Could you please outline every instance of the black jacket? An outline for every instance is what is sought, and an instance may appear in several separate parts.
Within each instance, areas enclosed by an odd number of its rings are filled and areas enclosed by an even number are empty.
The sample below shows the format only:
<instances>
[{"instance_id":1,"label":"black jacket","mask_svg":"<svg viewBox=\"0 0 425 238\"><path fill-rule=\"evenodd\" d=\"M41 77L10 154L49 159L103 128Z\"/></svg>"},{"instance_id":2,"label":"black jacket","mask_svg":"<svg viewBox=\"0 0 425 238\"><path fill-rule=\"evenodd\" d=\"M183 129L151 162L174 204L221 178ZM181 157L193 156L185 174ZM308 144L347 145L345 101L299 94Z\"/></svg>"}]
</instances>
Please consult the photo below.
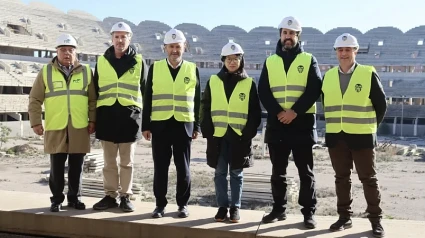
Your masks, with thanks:
<instances>
[{"instance_id":1,"label":"black jacket","mask_svg":"<svg viewBox=\"0 0 425 238\"><path fill-rule=\"evenodd\" d=\"M195 90L194 107L194 112L195 122L179 122L173 117L165 121L151 121L152 105L153 83L153 78L154 64L152 64L149 69L144 96L143 105L144 108L143 113L142 131L151 131L151 133L156 134L161 133L167 130L167 128L173 128L183 126L185 130L188 137L192 137L193 132L196 131L200 132L199 123L199 117L201 98L201 90L199 72L198 68L196 68L196 73L197 81ZM168 65L173 80L175 80L179 71L181 67L180 66L175 69Z\"/></svg>"},{"instance_id":2,"label":"black jacket","mask_svg":"<svg viewBox=\"0 0 425 238\"><path fill-rule=\"evenodd\" d=\"M256 136L258 128L261 122L261 109L259 101L255 82L253 81L251 86L247 121L246 125L242 131L242 136L237 135L230 126L227 129L225 136L221 138L213 137L214 131L214 127L211 115L211 95L210 82L208 81L202 98L201 117L201 126L203 137L207 139L207 163L211 168L216 168L220 153L221 143L223 139L228 140L232 147L231 152L231 169L239 169L253 166L252 139ZM221 70L217 75L223 82L227 100L229 100L238 82L248 77L248 76L243 68L236 73L232 74L229 73L224 65Z\"/></svg>"},{"instance_id":3,"label":"black jacket","mask_svg":"<svg viewBox=\"0 0 425 238\"><path fill-rule=\"evenodd\" d=\"M123 106L117 101L111 106L104 106L98 107L96 111L97 115L96 128L96 139L119 143L125 143L134 142L141 138L141 130L140 130L142 115L141 108L134 106ZM114 69L118 77L119 78L136 64L135 56L136 52L131 46L126 54L119 59L115 58L114 48L112 45L104 54L105 57ZM147 70L146 68L146 64L143 59L141 71L140 86L141 93L143 93L145 86ZM97 96L99 95L99 77L97 65L96 66L93 80Z\"/></svg>"},{"instance_id":4,"label":"black jacket","mask_svg":"<svg viewBox=\"0 0 425 238\"><path fill-rule=\"evenodd\" d=\"M327 147L335 147L339 139L340 140L344 140L347 144L350 149L370 149L375 147L377 142L376 134L349 134L343 132L339 133L325 133L325 142ZM383 89L380 79L377 73L373 72L371 78L371 87L369 97L371 101L376 113L377 124L378 128L385 115L387 108L386 96ZM324 107L324 95L322 92L322 104Z\"/></svg>"},{"instance_id":5,"label":"black jacket","mask_svg":"<svg viewBox=\"0 0 425 238\"><path fill-rule=\"evenodd\" d=\"M309 108L319 99L321 92L321 87L322 83L320 70L316 59L312 56L312 61L308 73L308 77L305 91L294 104L291 109L297 113L297 117L289 124L284 124L279 121L277 116L283 109L276 100L271 92L267 67L265 62L260 76L258 89L260 101L268 113L267 124L265 136L265 143L274 143L282 141L293 146L301 145L304 146L310 146L317 142L316 121L315 114L306 113ZM286 72L288 72L291 64L299 53L303 52L303 50L299 43L295 47L288 51L283 51L281 43L279 39L276 49L276 54L282 58Z\"/></svg>"}]
</instances>

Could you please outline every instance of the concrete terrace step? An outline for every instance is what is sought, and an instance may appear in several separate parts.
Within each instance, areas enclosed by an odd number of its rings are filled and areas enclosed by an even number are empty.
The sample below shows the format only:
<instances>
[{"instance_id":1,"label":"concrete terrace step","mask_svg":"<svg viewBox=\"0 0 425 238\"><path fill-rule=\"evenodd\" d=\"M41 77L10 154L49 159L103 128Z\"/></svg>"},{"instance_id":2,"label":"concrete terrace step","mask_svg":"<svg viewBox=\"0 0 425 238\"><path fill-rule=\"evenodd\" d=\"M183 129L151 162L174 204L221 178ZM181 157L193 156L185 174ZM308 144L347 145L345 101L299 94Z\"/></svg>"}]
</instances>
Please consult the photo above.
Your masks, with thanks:
<instances>
[{"instance_id":1,"label":"concrete terrace step","mask_svg":"<svg viewBox=\"0 0 425 238\"><path fill-rule=\"evenodd\" d=\"M241 210L241 223L219 223L212 221L217 209L211 207L189 206L190 216L184 220L176 217L177 206L173 204L168 204L166 216L161 219L154 219L150 217L155 205L150 203L135 201L136 212L130 213L123 213L118 208L105 211L94 211L90 208L99 200L95 198L84 197L83 201L88 209L83 211L79 211L63 207L64 211L52 214L49 210L49 194L43 194L9 191L0 191L0 231L65 237L130 237L169 238L251 238L258 237L267 238L284 237L299 238L304 237L327 238L367 238L372 237L370 224L367 219L353 219L353 228L344 231L333 233L328 230L329 226L336 221L337 217L317 217L318 227L312 230L308 230L303 227L301 215L288 215L288 220L269 224L261 224L261 220L265 213L260 211ZM388 220L384 220L383 225L387 233L386 238L421 238L425 233L425 221Z\"/></svg>"}]
</instances>

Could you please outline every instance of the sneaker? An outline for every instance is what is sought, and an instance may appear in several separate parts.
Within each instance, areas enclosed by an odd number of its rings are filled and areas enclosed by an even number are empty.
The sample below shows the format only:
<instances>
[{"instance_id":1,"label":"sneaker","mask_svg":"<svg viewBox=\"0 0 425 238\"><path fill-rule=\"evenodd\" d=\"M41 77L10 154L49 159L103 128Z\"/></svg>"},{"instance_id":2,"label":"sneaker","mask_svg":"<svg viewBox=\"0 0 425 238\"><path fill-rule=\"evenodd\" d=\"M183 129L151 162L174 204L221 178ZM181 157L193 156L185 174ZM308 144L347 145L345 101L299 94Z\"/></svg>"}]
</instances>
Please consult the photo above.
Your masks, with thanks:
<instances>
[{"instance_id":1,"label":"sneaker","mask_svg":"<svg viewBox=\"0 0 425 238\"><path fill-rule=\"evenodd\" d=\"M225 207L219 207L218 211L214 218L215 221L218 222L222 222L226 220L227 216L228 209Z\"/></svg>"},{"instance_id":2,"label":"sneaker","mask_svg":"<svg viewBox=\"0 0 425 238\"><path fill-rule=\"evenodd\" d=\"M372 222L371 225L372 223L372 228L373 236L376 237L383 237L385 236L385 232L382 226L380 221L376 222Z\"/></svg>"},{"instance_id":3,"label":"sneaker","mask_svg":"<svg viewBox=\"0 0 425 238\"><path fill-rule=\"evenodd\" d=\"M68 202L67 206L70 207L71 207L78 210L85 210L86 208L85 204L78 200L74 202Z\"/></svg>"},{"instance_id":4,"label":"sneaker","mask_svg":"<svg viewBox=\"0 0 425 238\"><path fill-rule=\"evenodd\" d=\"M189 214L187 206L180 206L178 209L178 217L181 218L185 218L189 216Z\"/></svg>"},{"instance_id":5,"label":"sneaker","mask_svg":"<svg viewBox=\"0 0 425 238\"><path fill-rule=\"evenodd\" d=\"M127 195L120 198L121 202L120 200L120 205L119 205L122 211L127 212L132 212L134 211L134 207L132 203L130 201L129 195Z\"/></svg>"},{"instance_id":6,"label":"sneaker","mask_svg":"<svg viewBox=\"0 0 425 238\"><path fill-rule=\"evenodd\" d=\"M164 216L165 212L165 207L156 207L152 214L152 217L155 218L162 218Z\"/></svg>"},{"instance_id":7,"label":"sneaker","mask_svg":"<svg viewBox=\"0 0 425 238\"><path fill-rule=\"evenodd\" d=\"M51 212L59 212L61 209L61 204L59 203L52 203L50 209Z\"/></svg>"},{"instance_id":8,"label":"sneaker","mask_svg":"<svg viewBox=\"0 0 425 238\"><path fill-rule=\"evenodd\" d=\"M105 210L109 208L113 208L118 207L118 204L116 199L111 197L112 196L107 195L101 200L97 203L93 205L93 209L96 210Z\"/></svg>"},{"instance_id":9,"label":"sneaker","mask_svg":"<svg viewBox=\"0 0 425 238\"><path fill-rule=\"evenodd\" d=\"M280 212L273 210L269 213L269 214L263 217L262 222L265 223L272 223L278 221L286 220L286 213L284 212Z\"/></svg>"},{"instance_id":10,"label":"sneaker","mask_svg":"<svg viewBox=\"0 0 425 238\"><path fill-rule=\"evenodd\" d=\"M229 220L234 223L238 223L240 219L239 210L239 208L237 207L231 207L229 213L230 213L230 217Z\"/></svg>"},{"instance_id":11,"label":"sneaker","mask_svg":"<svg viewBox=\"0 0 425 238\"><path fill-rule=\"evenodd\" d=\"M340 217L337 221L330 226L330 230L333 231L341 231L347 229L352 228L352 220L349 218Z\"/></svg>"},{"instance_id":12,"label":"sneaker","mask_svg":"<svg viewBox=\"0 0 425 238\"><path fill-rule=\"evenodd\" d=\"M308 215L304 216L304 223L305 227L309 229L313 229L316 228L317 222L315 220L313 215Z\"/></svg>"}]
</instances>

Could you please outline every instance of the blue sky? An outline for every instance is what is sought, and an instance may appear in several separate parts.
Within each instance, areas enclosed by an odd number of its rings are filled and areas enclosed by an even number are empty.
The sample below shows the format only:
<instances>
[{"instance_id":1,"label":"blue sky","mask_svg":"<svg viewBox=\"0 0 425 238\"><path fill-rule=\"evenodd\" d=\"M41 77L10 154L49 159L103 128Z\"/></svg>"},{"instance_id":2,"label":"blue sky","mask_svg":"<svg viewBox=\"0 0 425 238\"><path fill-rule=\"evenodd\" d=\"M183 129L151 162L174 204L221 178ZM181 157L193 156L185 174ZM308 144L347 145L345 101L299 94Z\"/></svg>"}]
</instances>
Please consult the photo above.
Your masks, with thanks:
<instances>
[{"instance_id":1,"label":"blue sky","mask_svg":"<svg viewBox=\"0 0 425 238\"><path fill-rule=\"evenodd\" d=\"M289 0L242 0L238 1L220 0L183 0L179 1L159 0L74 0L37 0L48 3L65 12L70 9L84 10L102 20L109 16L125 18L136 24L144 20L154 20L163 22L173 27L181 23L196 23L204 26L210 30L219 25L236 25L247 31L258 26L271 26L276 27L285 16L292 15L300 19L303 26L314 27L324 32L336 27L354 27L363 32L378 26L395 26L404 32L419 25L425 25L425 0L406 0L402 1L388 0L353 0L349 1L329 0L307 0L301 1ZM32 0L20 0L26 4Z\"/></svg>"}]
</instances>

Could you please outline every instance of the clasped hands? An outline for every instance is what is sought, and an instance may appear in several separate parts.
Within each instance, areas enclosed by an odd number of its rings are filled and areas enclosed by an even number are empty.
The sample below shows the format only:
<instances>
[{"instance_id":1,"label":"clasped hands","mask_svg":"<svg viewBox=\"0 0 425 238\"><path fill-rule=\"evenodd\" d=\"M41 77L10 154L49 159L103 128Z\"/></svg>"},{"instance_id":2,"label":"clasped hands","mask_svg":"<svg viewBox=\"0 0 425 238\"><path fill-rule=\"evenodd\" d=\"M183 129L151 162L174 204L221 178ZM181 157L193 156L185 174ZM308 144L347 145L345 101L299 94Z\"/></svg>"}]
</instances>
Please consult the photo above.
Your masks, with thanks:
<instances>
[{"instance_id":1,"label":"clasped hands","mask_svg":"<svg viewBox=\"0 0 425 238\"><path fill-rule=\"evenodd\" d=\"M280 122L284 124L289 124L297 117L297 113L291 109L286 109L278 113L277 117Z\"/></svg>"}]
</instances>

